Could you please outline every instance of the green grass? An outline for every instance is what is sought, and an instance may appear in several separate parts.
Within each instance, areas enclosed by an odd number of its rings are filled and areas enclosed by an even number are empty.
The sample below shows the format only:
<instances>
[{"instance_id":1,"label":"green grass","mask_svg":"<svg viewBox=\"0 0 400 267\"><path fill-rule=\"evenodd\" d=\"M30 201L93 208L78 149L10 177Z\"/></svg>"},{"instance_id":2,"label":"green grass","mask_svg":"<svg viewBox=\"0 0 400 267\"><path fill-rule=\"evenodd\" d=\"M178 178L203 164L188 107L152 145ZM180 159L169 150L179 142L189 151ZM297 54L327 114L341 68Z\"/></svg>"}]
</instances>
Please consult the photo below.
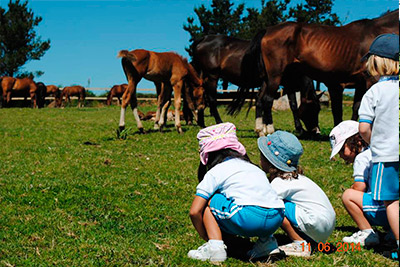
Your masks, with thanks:
<instances>
[{"instance_id":1,"label":"green grass","mask_svg":"<svg viewBox=\"0 0 400 267\"><path fill-rule=\"evenodd\" d=\"M186 253L203 243L192 226L188 214L197 183L198 147L196 137L199 127L183 125L184 134L179 135L173 126L173 122L169 122L163 133L153 132L139 136L132 114L128 111L126 126L133 128L126 140L117 140L115 132L119 119L119 106L97 108L78 108L53 109L47 108L39 110L14 108L0 110L0 266L145 266L203 266L212 264L187 259ZM340 198L342 192L352 184L352 167L341 160L329 161L330 149L329 142L302 141L305 151L301 162L306 174L322 187L330 199L337 213L337 228L328 241L334 244L350 233L355 225L343 207ZM288 258L274 263L275 266L399 266L394 262L386 259L372 250L363 249L359 252L336 253L329 255L317 252L309 259ZM254 110L246 119L244 111L237 118L222 114L222 120L236 123L239 139L245 146L253 162L258 163L259 156L254 131ZM273 113L276 128L293 132L293 120L290 110ZM330 109L324 108L319 116L322 133L328 135L333 124ZM254 266L254 264L230 257L222 266ZM155 110L153 106L141 105L141 111ZM344 109L344 118L350 118L350 107ZM151 122L144 122L145 129L150 130L153 126ZM207 116L206 125L214 124L213 118Z\"/></svg>"}]
</instances>

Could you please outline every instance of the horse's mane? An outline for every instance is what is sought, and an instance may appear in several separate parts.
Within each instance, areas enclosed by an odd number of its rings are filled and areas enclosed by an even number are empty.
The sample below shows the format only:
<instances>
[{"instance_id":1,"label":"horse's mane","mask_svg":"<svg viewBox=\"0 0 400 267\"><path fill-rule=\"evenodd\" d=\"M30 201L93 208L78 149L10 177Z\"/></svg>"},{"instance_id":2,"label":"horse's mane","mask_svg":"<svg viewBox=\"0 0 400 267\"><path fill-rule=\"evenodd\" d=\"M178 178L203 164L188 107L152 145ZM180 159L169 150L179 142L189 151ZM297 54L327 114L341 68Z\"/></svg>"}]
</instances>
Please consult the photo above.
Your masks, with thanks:
<instances>
[{"instance_id":1,"label":"horse's mane","mask_svg":"<svg viewBox=\"0 0 400 267\"><path fill-rule=\"evenodd\" d=\"M188 75L187 75L191 82L198 86L201 85L201 79L199 78L197 73L194 68L187 60L187 59L180 56L182 59L185 66L188 71Z\"/></svg>"}]
</instances>

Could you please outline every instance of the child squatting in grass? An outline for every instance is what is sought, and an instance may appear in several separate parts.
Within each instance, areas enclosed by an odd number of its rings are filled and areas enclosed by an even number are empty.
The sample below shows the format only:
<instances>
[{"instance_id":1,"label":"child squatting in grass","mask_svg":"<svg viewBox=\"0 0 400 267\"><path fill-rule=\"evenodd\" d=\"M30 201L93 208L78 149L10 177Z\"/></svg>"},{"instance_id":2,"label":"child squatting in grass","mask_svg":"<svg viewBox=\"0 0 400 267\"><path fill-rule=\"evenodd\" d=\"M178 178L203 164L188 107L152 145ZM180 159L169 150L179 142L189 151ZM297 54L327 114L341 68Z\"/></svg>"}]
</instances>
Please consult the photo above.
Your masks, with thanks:
<instances>
[{"instance_id":1,"label":"child squatting in grass","mask_svg":"<svg viewBox=\"0 0 400 267\"><path fill-rule=\"evenodd\" d=\"M281 227L293 242L279 247L287 255L308 257L311 253L311 245L320 242L325 242L333 231L335 226L335 212L328 198L321 188L310 179L302 174L298 166L299 160L303 152L302 146L298 139L292 134L284 131L278 131L268 136L258 138L258 147L260 151L260 161L261 167L267 174L272 187L277 193L279 198L283 200L285 205L285 216Z\"/></svg>"},{"instance_id":2,"label":"child squatting in grass","mask_svg":"<svg viewBox=\"0 0 400 267\"><path fill-rule=\"evenodd\" d=\"M343 238L343 242L350 243L359 243L363 246L371 246L379 244L379 237L372 228L372 226L382 226L387 229L390 229L389 223L387 219L385 207L383 201L377 201L372 198L371 188L372 168L372 157L371 150L366 142L364 141L359 133L359 123L355 121L350 120L342 122L332 129L330 136L332 150L330 160L338 153L343 160L347 163L353 163L353 174L354 182L352 186L343 193L342 198L343 203L346 209L356 223L360 231L356 232L350 236Z\"/></svg>"},{"instance_id":3,"label":"child squatting in grass","mask_svg":"<svg viewBox=\"0 0 400 267\"><path fill-rule=\"evenodd\" d=\"M367 59L366 67L368 72L379 79L365 94L362 99L359 111L359 131L363 139L370 144L373 165L372 170L371 186L372 198L377 201L383 201L385 206L388 222L397 242L397 249L386 254L387 257L398 260L399 234L399 135L398 131L399 123L399 38L398 34L384 34L377 37L371 45L369 51L362 59Z\"/></svg>"},{"instance_id":4,"label":"child squatting in grass","mask_svg":"<svg viewBox=\"0 0 400 267\"><path fill-rule=\"evenodd\" d=\"M222 232L247 237L260 237L248 255L252 258L259 258L280 252L276 240L272 235L280 226L284 217L284 205L272 188L264 172L258 167L250 162L245 149L236 136L236 127L231 123L222 123L202 129L197 136L200 147L200 162L198 173L199 183L196 190L196 194L190 210L190 217L195 228L201 237L207 242L197 249L188 251L188 257L200 260L223 261L227 258L226 247L222 238Z\"/></svg>"}]
</instances>

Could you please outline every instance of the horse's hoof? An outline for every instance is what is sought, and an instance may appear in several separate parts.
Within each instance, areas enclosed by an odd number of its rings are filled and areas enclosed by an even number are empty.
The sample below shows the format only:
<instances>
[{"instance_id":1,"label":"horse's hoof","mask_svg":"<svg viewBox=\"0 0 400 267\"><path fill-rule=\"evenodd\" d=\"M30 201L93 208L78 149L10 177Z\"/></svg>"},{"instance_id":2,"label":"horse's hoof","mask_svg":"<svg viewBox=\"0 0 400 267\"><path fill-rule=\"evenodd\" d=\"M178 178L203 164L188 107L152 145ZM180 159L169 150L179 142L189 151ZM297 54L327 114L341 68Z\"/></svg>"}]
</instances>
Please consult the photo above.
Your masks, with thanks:
<instances>
[{"instance_id":1,"label":"horse's hoof","mask_svg":"<svg viewBox=\"0 0 400 267\"><path fill-rule=\"evenodd\" d=\"M145 134L144 129L143 128L139 128L139 134Z\"/></svg>"},{"instance_id":2,"label":"horse's hoof","mask_svg":"<svg viewBox=\"0 0 400 267\"><path fill-rule=\"evenodd\" d=\"M155 122L154 129L155 130L159 130L160 128L160 126L156 123Z\"/></svg>"},{"instance_id":3,"label":"horse's hoof","mask_svg":"<svg viewBox=\"0 0 400 267\"><path fill-rule=\"evenodd\" d=\"M181 127L177 127L177 130L179 134L183 134L183 131Z\"/></svg>"},{"instance_id":4,"label":"horse's hoof","mask_svg":"<svg viewBox=\"0 0 400 267\"><path fill-rule=\"evenodd\" d=\"M117 138L120 139L126 139L126 136L122 136L121 133L124 131L125 127L126 126L118 126L120 127L116 130Z\"/></svg>"},{"instance_id":5,"label":"horse's hoof","mask_svg":"<svg viewBox=\"0 0 400 267\"><path fill-rule=\"evenodd\" d=\"M263 131L265 135L271 134L275 132L275 130L273 124L268 124L270 125L264 125L263 127Z\"/></svg>"}]
</instances>

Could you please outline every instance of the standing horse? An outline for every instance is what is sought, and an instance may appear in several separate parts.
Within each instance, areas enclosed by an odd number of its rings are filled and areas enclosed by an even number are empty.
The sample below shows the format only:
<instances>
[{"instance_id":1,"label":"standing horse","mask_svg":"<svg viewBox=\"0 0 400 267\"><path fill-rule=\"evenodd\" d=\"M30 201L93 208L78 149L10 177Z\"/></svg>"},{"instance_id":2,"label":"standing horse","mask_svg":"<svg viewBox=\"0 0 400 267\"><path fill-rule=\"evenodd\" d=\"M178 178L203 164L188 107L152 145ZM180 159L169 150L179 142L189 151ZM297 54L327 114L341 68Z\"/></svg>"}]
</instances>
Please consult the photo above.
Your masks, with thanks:
<instances>
[{"instance_id":1,"label":"standing horse","mask_svg":"<svg viewBox=\"0 0 400 267\"><path fill-rule=\"evenodd\" d=\"M119 103L121 106L121 99L120 99L126 90L128 86L128 84L122 84L118 85L114 85L110 90L107 96L107 104L109 107L112 103L113 97L117 97Z\"/></svg>"},{"instance_id":2,"label":"standing horse","mask_svg":"<svg viewBox=\"0 0 400 267\"><path fill-rule=\"evenodd\" d=\"M325 83L329 91L332 103L332 109L335 126L342 121L342 94L345 86L351 86L356 88L354 99L352 120L356 120L358 116L357 112L363 95L367 89L374 81L366 75L364 64L360 61L362 56L368 51L370 45L376 36L385 33L399 33L398 9L371 20L369 19L358 20L341 27L287 22L267 28L258 38L254 38L252 45L261 56L258 66L262 66L260 72L265 74L264 79L266 86L262 87L258 101L256 114L258 122L262 121L269 126L270 131L274 131L271 110L273 97L287 69L291 68L315 80ZM256 131L261 132L263 128L262 124L256 123Z\"/></svg>"},{"instance_id":3,"label":"standing horse","mask_svg":"<svg viewBox=\"0 0 400 267\"><path fill-rule=\"evenodd\" d=\"M61 97L61 92L59 88L57 86L53 85L47 85L46 88L46 96L53 96L55 100L56 107L59 107L61 103L60 99Z\"/></svg>"},{"instance_id":4,"label":"standing horse","mask_svg":"<svg viewBox=\"0 0 400 267\"><path fill-rule=\"evenodd\" d=\"M183 132L181 127L179 114L180 112L182 87L185 85L186 91L191 94L187 99L190 101L189 106L193 112L204 109L204 105L202 81L198 76L196 72L186 59L175 53L171 52L158 53L141 49L131 51L123 50L118 53L118 57L122 58L121 62L128 82L128 87L122 98L121 113L118 134L125 128L125 113L128 103L130 103L139 131L143 133L143 127L137 112L137 107L136 88L141 79L144 78L159 84L160 88L156 90L161 92L161 84L164 84L165 90L165 96L168 96L172 88L174 92L175 120L175 124L176 128L179 133ZM164 100L165 104L159 102L158 111L167 103L168 97L158 97ZM162 121L163 113L159 119ZM192 98L196 102L192 103Z\"/></svg>"},{"instance_id":5,"label":"standing horse","mask_svg":"<svg viewBox=\"0 0 400 267\"><path fill-rule=\"evenodd\" d=\"M2 101L2 105L3 107L8 106L11 100L11 95L13 86L16 80L16 78L11 77L7 76L3 76L1 80L1 84L3 98Z\"/></svg>"},{"instance_id":6,"label":"standing horse","mask_svg":"<svg viewBox=\"0 0 400 267\"><path fill-rule=\"evenodd\" d=\"M239 111L250 88L260 87L263 81L261 75L257 70L257 66L259 54L253 53L250 46L251 42L249 41L223 35L208 35L194 42L192 46L193 60L192 64L202 75L211 114L215 117L216 123L222 122L217 109L217 83L221 77L225 83L230 82L240 87L238 94L235 100L231 105L229 114L233 114ZM284 93L287 93L290 101L290 106L293 113L296 131L302 134L303 132L300 117L301 117L308 131L318 132L318 116L320 108L318 99L316 95L312 81L308 78L294 72L290 74L290 79L286 79ZM295 93L297 91L301 91L301 108L298 109ZM307 115L299 114L299 110Z\"/></svg>"},{"instance_id":7,"label":"standing horse","mask_svg":"<svg viewBox=\"0 0 400 267\"><path fill-rule=\"evenodd\" d=\"M82 86L77 85L75 86L65 87L62 92L61 94L59 106L61 106L62 101L65 96L65 102L69 103L71 102L70 97L73 96L78 96L78 107L83 107L86 95L85 88Z\"/></svg>"}]
</instances>

